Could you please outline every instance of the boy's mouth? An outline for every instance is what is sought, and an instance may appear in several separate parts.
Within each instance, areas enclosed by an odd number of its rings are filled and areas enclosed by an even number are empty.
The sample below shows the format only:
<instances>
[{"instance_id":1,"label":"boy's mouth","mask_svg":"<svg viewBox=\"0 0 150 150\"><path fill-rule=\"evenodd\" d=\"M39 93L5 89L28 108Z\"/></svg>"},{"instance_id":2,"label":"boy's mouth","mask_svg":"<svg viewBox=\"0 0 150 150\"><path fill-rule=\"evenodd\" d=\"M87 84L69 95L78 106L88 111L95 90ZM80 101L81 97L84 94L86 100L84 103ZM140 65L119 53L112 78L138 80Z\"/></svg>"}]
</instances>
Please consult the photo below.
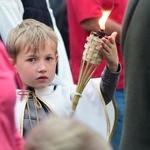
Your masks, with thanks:
<instances>
[{"instance_id":1,"label":"boy's mouth","mask_svg":"<svg viewBox=\"0 0 150 150\"><path fill-rule=\"evenodd\" d=\"M41 76L36 79L38 80L44 80L49 78L46 76Z\"/></svg>"}]
</instances>

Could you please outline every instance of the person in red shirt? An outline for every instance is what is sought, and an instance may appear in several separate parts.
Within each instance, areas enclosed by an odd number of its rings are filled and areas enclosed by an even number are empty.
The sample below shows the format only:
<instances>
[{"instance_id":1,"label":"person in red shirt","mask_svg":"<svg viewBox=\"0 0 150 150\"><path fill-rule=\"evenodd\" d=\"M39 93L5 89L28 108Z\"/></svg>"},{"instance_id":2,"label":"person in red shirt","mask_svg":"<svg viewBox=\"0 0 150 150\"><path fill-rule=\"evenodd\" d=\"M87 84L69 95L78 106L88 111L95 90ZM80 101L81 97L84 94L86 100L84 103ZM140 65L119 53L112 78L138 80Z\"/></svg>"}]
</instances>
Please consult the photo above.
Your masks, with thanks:
<instances>
[{"instance_id":1,"label":"person in red shirt","mask_svg":"<svg viewBox=\"0 0 150 150\"><path fill-rule=\"evenodd\" d=\"M101 6L102 0L67 0L68 22L69 27L70 53L70 63L71 65L74 82L77 83L79 75L80 65L81 60L82 58L82 54L84 50L84 44L86 43L86 39L87 37L90 33L92 31L100 30L100 26L99 26L98 22L102 15L101 8ZM106 22L106 23L105 29L106 35L110 35L113 31L117 31L118 35L117 36L117 45L119 60L121 62L122 68L122 72L121 72L119 80L115 94L115 99L118 110L118 120L116 130L112 139L112 144L115 150L118 150L120 141L121 139L124 114L125 105L124 94L124 63L120 47L120 34L123 18L127 4L127 0L114 0L114 7ZM98 77L102 71L105 65L105 60L103 60L101 64L95 73L93 77Z\"/></svg>"},{"instance_id":2,"label":"person in red shirt","mask_svg":"<svg viewBox=\"0 0 150 150\"><path fill-rule=\"evenodd\" d=\"M5 48L5 47L1 41L0 42L0 61L1 59L0 66L0 150L22 150L24 142L16 128L14 116L14 107L16 99L16 88L18 87L22 88L22 86L21 82L17 76L16 75L13 67L11 63L10 62L9 57Z\"/></svg>"}]
</instances>

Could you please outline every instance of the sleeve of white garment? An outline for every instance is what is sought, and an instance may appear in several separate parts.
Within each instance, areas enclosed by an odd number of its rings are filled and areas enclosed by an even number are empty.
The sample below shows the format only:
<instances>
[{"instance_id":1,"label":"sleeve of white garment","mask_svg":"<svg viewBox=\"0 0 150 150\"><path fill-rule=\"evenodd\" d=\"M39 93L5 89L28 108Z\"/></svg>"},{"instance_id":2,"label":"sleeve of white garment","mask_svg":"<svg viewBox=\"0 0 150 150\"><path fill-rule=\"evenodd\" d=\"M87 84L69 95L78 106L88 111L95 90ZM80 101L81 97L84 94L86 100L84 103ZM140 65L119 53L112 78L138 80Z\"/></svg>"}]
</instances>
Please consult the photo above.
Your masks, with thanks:
<instances>
[{"instance_id":1,"label":"sleeve of white garment","mask_svg":"<svg viewBox=\"0 0 150 150\"><path fill-rule=\"evenodd\" d=\"M22 2L19 0L0 0L0 34L2 39L5 44L9 33L11 29L15 27L22 22L23 18L22 20L24 10L23 7Z\"/></svg>"}]
</instances>

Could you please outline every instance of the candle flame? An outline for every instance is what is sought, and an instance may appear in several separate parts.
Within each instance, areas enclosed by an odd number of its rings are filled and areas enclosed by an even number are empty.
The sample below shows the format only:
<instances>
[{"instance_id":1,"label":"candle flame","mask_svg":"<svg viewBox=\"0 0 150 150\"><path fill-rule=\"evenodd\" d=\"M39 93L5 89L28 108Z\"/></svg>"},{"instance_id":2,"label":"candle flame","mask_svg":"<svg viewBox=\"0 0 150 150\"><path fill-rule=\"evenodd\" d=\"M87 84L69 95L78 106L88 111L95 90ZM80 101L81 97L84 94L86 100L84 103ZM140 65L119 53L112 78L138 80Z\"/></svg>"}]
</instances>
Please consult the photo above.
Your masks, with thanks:
<instances>
[{"instance_id":1,"label":"candle flame","mask_svg":"<svg viewBox=\"0 0 150 150\"><path fill-rule=\"evenodd\" d=\"M101 30L105 30L105 24L110 14L114 7L114 0L102 0L101 9L102 13L102 17L100 18L99 23Z\"/></svg>"},{"instance_id":2,"label":"candle flame","mask_svg":"<svg viewBox=\"0 0 150 150\"><path fill-rule=\"evenodd\" d=\"M102 11L102 16L99 20L99 24L101 29L104 30L105 30L105 24L109 15L110 15L111 11Z\"/></svg>"}]
</instances>

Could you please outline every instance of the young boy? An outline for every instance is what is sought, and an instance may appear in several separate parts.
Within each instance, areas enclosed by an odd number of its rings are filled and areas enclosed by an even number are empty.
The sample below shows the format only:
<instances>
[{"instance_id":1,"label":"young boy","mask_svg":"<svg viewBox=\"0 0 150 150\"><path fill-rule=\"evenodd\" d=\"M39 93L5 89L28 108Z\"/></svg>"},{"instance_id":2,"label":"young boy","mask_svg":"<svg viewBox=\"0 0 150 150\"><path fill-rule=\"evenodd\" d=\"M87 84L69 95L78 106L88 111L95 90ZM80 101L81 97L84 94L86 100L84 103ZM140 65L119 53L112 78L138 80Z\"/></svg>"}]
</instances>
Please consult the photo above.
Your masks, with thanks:
<instances>
[{"instance_id":1,"label":"young boy","mask_svg":"<svg viewBox=\"0 0 150 150\"><path fill-rule=\"evenodd\" d=\"M55 74L56 66L58 59L58 55L56 50L57 46L57 38L55 34L52 29L44 24L32 19L27 19L11 31L8 37L7 43L6 45L18 73L26 88L26 89L23 101L19 100L22 95L22 91L20 90L17 91L18 100L16 104L16 119L18 127L20 131L23 136L28 132L44 118L48 115L47 114L60 117L65 116L69 116L73 97L75 93L76 87L75 85L67 85L62 82ZM100 83L100 79L94 79L90 80L83 93L76 110L74 117L80 120L85 123L91 127L96 131L102 134L105 138L109 135L108 126L108 118L105 104L109 103L112 100L121 68L118 61L118 57L116 47L115 40L117 33L115 32L107 38L102 38L100 50L107 62L107 66L104 71L101 82Z\"/></svg>"}]
</instances>

